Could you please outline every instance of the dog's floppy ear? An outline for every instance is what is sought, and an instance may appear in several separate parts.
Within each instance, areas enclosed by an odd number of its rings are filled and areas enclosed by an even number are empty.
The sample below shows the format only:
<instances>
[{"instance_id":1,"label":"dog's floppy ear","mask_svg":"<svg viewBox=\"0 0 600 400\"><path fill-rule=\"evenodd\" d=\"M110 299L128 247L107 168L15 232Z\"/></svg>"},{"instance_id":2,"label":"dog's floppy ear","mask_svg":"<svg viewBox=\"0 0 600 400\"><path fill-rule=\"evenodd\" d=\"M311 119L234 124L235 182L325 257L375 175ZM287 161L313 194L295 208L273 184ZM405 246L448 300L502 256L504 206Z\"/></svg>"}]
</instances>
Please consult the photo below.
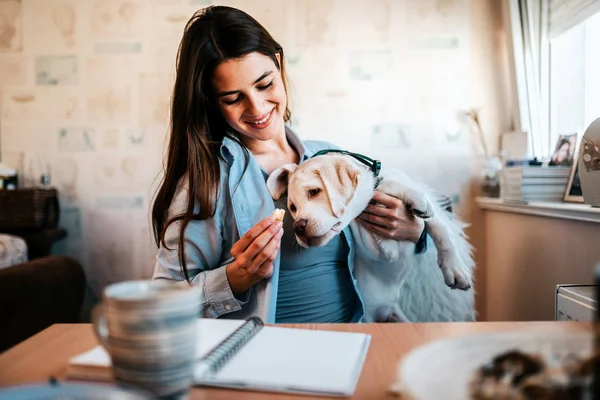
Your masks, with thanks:
<instances>
[{"instance_id":1,"label":"dog's floppy ear","mask_svg":"<svg viewBox=\"0 0 600 400\"><path fill-rule=\"evenodd\" d=\"M329 197L330 203L334 216L339 218L344 212L346 207L350 202L354 196L358 184L359 168L352 163L344 159L337 159L334 164L324 166L316 171L322 180Z\"/></svg>"},{"instance_id":2,"label":"dog's floppy ear","mask_svg":"<svg viewBox=\"0 0 600 400\"><path fill-rule=\"evenodd\" d=\"M276 200L280 199L287 191L288 184L289 180L289 175L295 171L298 166L297 164L287 164L273 171L269 176L267 180L267 187L273 199Z\"/></svg>"}]
</instances>

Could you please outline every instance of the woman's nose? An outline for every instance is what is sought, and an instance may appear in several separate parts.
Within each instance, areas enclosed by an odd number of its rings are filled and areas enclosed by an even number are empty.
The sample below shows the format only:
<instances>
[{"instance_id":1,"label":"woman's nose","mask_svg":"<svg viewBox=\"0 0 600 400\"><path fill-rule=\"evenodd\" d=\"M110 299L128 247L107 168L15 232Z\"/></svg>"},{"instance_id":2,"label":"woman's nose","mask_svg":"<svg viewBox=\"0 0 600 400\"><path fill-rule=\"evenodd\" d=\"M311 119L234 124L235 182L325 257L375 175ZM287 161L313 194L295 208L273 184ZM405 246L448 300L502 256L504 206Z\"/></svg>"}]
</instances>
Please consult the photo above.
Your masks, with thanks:
<instances>
[{"instance_id":1,"label":"woman's nose","mask_svg":"<svg viewBox=\"0 0 600 400\"><path fill-rule=\"evenodd\" d=\"M251 96L247 96L247 103L246 114L251 117L260 117L264 114L263 106L264 102L262 96L256 93Z\"/></svg>"}]
</instances>

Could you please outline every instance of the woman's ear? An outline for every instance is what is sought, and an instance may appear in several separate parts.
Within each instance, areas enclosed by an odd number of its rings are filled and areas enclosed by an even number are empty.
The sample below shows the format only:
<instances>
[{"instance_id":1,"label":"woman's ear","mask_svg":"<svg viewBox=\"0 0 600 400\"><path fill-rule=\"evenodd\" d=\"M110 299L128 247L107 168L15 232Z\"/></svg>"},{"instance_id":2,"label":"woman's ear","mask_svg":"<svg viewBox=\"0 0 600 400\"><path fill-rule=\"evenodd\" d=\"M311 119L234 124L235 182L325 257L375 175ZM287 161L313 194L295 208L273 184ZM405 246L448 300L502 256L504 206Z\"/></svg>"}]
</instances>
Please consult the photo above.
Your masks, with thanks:
<instances>
[{"instance_id":1,"label":"woman's ear","mask_svg":"<svg viewBox=\"0 0 600 400\"><path fill-rule=\"evenodd\" d=\"M280 199L287 191L288 184L289 180L289 175L295 171L298 166L297 164L287 164L273 171L269 176L266 183L268 188L269 192L274 200Z\"/></svg>"},{"instance_id":2,"label":"woman's ear","mask_svg":"<svg viewBox=\"0 0 600 400\"><path fill-rule=\"evenodd\" d=\"M275 56L277 60L279 69L281 69L281 64L282 66L281 59L281 53L276 53Z\"/></svg>"}]
</instances>

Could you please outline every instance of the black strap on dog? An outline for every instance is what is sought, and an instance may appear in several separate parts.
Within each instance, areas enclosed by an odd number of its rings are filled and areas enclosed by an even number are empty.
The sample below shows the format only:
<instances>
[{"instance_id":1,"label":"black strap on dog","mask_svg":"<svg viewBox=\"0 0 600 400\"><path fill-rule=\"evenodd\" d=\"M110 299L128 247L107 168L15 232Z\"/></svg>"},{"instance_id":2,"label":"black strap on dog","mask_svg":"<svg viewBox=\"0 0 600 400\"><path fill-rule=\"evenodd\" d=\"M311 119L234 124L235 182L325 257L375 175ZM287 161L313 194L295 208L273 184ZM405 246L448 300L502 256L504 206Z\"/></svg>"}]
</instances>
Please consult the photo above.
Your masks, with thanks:
<instances>
[{"instance_id":1,"label":"black strap on dog","mask_svg":"<svg viewBox=\"0 0 600 400\"><path fill-rule=\"evenodd\" d=\"M336 153L345 155L350 156L356 159L366 165L373 172L375 179L375 188L377 187L383 178L379 176L381 168L381 161L372 159L364 155L343 150L333 149L324 149L314 154L311 158L312 158L330 153Z\"/></svg>"}]
</instances>

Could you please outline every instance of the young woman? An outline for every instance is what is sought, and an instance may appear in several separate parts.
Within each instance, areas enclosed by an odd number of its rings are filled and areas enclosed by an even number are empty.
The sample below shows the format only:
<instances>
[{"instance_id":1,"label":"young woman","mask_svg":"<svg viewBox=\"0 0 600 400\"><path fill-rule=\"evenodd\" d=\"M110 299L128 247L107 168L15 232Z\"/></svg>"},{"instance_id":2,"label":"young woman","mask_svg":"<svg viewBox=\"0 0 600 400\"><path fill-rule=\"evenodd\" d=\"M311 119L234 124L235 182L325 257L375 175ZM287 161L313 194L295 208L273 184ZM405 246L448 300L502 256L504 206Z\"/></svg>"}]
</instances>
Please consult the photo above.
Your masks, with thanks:
<instances>
[{"instance_id":1,"label":"young woman","mask_svg":"<svg viewBox=\"0 0 600 400\"><path fill-rule=\"evenodd\" d=\"M361 298L352 275L353 261L352 239L349 228L324 247L305 249L295 243L289 212L281 224L270 217L275 207L287 209L285 199L275 205L266 188L266 177L275 169L287 163L300 163L320 150L334 147L329 143L301 141L287 125L291 114L287 106L284 50L257 21L242 11L225 6L211 6L196 13L187 24L178 52L177 73L172 99L170 137L164 178L154 203L152 216L155 238L159 247L154 278L198 286L203 294L204 316L238 318L258 315L268 322L359 322L363 313ZM370 205L360 217L366 226L385 237L416 242L418 251L423 251L425 241L424 224L407 212L399 200L377 192L373 200L384 207Z\"/></svg>"},{"instance_id":2,"label":"young woman","mask_svg":"<svg viewBox=\"0 0 600 400\"><path fill-rule=\"evenodd\" d=\"M564 166L568 166L572 165L573 161L572 150L571 151L572 144L569 139L561 139L550 161L549 165Z\"/></svg>"}]
</instances>

